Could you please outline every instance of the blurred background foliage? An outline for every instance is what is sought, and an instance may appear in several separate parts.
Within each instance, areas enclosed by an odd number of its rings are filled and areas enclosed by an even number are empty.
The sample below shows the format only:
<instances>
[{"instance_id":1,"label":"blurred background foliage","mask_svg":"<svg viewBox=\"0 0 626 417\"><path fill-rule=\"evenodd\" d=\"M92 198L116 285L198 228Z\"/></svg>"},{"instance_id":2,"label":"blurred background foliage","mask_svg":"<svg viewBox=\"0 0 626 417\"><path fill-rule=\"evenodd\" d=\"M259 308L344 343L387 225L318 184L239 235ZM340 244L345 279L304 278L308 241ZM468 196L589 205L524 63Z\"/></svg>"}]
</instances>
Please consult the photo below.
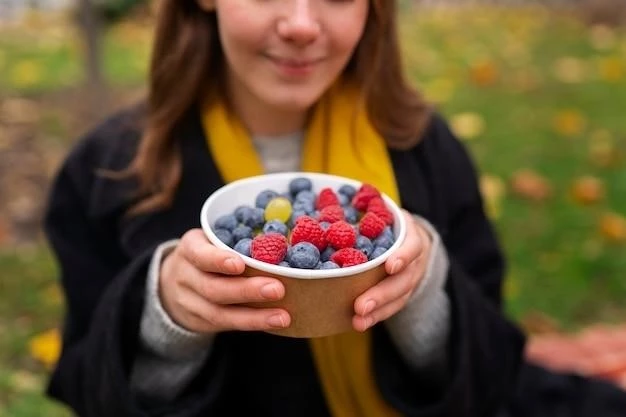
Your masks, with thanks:
<instances>
[{"instance_id":1,"label":"blurred background foliage","mask_svg":"<svg viewBox=\"0 0 626 417\"><path fill-rule=\"evenodd\" d=\"M623 113L626 108L626 8L621 0L489 1L404 1L400 2L401 37L410 79L443 113L476 160L486 205L506 252L509 267L505 289L507 313L533 334L555 330L574 331L594 323L619 323L626 319L626 124ZM0 0L0 416L67 416L66 410L41 397L48 370L56 359L63 304L56 277L57 267L41 235L40 221L50 179L71 144L103 116L144 97L155 6L143 0L43 1Z\"/></svg>"}]
</instances>

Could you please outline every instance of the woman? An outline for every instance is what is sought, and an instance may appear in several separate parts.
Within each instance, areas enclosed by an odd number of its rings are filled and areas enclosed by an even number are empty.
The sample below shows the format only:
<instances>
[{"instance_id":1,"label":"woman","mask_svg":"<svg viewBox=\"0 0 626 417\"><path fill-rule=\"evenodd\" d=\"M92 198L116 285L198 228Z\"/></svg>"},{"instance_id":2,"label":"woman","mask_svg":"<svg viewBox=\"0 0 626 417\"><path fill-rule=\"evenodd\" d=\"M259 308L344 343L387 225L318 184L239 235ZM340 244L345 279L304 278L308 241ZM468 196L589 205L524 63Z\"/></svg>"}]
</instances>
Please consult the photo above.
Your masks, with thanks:
<instances>
[{"instance_id":1,"label":"woman","mask_svg":"<svg viewBox=\"0 0 626 417\"><path fill-rule=\"evenodd\" d=\"M520 380L524 335L501 314L501 288L504 263L490 224L485 217L472 162L444 123L407 84L402 73L396 33L395 2L388 0L164 0L158 23L147 106L115 115L77 143L54 182L45 229L59 261L68 305L61 357L51 380L48 394L69 404L80 416L202 416L206 415L305 416L390 416L394 415L495 416L508 411ZM293 170L321 171L350 176L373 183L395 198L406 211L409 229L402 247L384 263L389 277L356 299L352 333L308 340L277 337L263 331L290 326L289 313L279 309L245 309L238 303L280 299L285 293L280 282L267 277L242 278L243 261L211 245L198 228L198 214L205 197L226 182L253 174Z\"/></svg>"}]
</instances>

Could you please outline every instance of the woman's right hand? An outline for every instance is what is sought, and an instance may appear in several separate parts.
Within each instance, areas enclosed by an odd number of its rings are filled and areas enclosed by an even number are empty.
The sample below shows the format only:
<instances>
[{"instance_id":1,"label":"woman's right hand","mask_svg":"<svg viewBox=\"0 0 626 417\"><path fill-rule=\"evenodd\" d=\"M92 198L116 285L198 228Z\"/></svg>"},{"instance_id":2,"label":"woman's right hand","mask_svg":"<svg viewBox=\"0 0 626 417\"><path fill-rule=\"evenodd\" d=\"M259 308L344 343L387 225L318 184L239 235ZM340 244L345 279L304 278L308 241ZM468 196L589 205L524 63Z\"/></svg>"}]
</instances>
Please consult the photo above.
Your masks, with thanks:
<instances>
[{"instance_id":1,"label":"woman's right hand","mask_svg":"<svg viewBox=\"0 0 626 417\"><path fill-rule=\"evenodd\" d=\"M189 331L207 333L211 333L229 330L265 330L289 327L290 317L286 310L275 308L254 308L237 305L241 303L279 300L284 296L285 290L283 285L279 280L268 277L242 277L246 265L241 258L211 244L201 229L193 229L185 233L178 245L163 261L160 273L159 295L164 309L176 323Z\"/></svg>"}]
</instances>

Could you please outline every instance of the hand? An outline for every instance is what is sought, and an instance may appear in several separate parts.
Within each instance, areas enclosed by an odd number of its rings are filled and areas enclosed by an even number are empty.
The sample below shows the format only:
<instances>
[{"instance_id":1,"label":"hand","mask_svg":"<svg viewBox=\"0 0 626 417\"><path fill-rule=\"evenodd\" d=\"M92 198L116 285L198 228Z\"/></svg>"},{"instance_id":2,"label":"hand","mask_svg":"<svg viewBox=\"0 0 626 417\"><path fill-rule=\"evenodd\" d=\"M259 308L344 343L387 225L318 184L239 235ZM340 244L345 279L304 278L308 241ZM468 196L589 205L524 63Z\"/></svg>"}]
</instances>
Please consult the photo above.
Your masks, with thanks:
<instances>
[{"instance_id":1,"label":"hand","mask_svg":"<svg viewBox=\"0 0 626 417\"><path fill-rule=\"evenodd\" d=\"M402 209L407 225L407 232L403 243L385 262L385 268L389 276L363 293L354 302L355 315L352 321L353 326L356 331L365 331L376 323L387 319L402 309L418 286L426 270L431 248L431 240L428 232L406 211Z\"/></svg>"},{"instance_id":2,"label":"hand","mask_svg":"<svg viewBox=\"0 0 626 417\"><path fill-rule=\"evenodd\" d=\"M230 330L265 330L288 327L290 323L290 317L286 310L274 308L255 308L236 305L241 303L280 300L286 292L283 285L279 280L268 277L242 277L245 265L242 259L225 250L220 249L211 244L200 229L193 229L186 233L172 253L165 258L161 268L159 296L166 312L179 325L193 332L216 332Z\"/></svg>"}]
</instances>

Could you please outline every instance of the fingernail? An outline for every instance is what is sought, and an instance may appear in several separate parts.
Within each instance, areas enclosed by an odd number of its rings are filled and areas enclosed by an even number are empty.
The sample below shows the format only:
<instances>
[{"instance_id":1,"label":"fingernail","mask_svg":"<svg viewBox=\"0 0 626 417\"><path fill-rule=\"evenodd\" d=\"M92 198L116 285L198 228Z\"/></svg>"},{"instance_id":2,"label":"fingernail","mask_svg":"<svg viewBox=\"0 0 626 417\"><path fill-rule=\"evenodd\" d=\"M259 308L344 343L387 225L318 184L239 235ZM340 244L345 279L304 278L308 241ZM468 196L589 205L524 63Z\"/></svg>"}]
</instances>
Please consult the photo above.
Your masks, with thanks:
<instances>
[{"instance_id":1,"label":"fingernail","mask_svg":"<svg viewBox=\"0 0 626 417\"><path fill-rule=\"evenodd\" d=\"M366 328L368 328L372 327L375 323L375 322L374 318L370 316L366 318Z\"/></svg>"},{"instance_id":2,"label":"fingernail","mask_svg":"<svg viewBox=\"0 0 626 417\"><path fill-rule=\"evenodd\" d=\"M392 264L391 273L392 275L400 271L403 267L404 263L402 259L398 259Z\"/></svg>"},{"instance_id":3,"label":"fingernail","mask_svg":"<svg viewBox=\"0 0 626 417\"><path fill-rule=\"evenodd\" d=\"M278 285L273 283L272 283L263 286L260 290L261 295L266 298L270 299L274 299L278 298Z\"/></svg>"},{"instance_id":4,"label":"fingernail","mask_svg":"<svg viewBox=\"0 0 626 417\"><path fill-rule=\"evenodd\" d=\"M270 316L267 321L267 322L270 326L278 328L282 328L286 327L286 325L285 321L282 316L283 315L277 314L276 315Z\"/></svg>"},{"instance_id":5,"label":"fingernail","mask_svg":"<svg viewBox=\"0 0 626 417\"><path fill-rule=\"evenodd\" d=\"M365 304L364 308L363 313L364 316L371 313L374 309L376 305L376 302L373 300L368 300Z\"/></svg>"},{"instance_id":6,"label":"fingernail","mask_svg":"<svg viewBox=\"0 0 626 417\"><path fill-rule=\"evenodd\" d=\"M225 260L224 264L227 269L231 271L235 271L236 269L236 262L233 258L229 258Z\"/></svg>"}]
</instances>

